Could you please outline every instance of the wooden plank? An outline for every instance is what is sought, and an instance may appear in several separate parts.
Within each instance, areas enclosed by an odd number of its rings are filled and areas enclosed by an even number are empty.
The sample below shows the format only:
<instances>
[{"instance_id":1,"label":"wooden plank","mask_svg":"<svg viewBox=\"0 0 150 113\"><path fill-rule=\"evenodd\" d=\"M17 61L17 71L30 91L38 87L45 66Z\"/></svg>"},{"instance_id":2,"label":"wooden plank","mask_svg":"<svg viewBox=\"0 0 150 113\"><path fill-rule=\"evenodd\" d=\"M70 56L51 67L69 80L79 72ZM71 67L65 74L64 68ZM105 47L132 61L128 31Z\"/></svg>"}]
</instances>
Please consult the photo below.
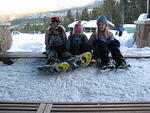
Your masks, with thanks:
<instances>
[{"instance_id":1,"label":"wooden plank","mask_svg":"<svg viewBox=\"0 0 150 113\"><path fill-rule=\"evenodd\" d=\"M40 105L36 113L44 113L44 112L46 105L47 104L44 103L40 104Z\"/></svg>"},{"instance_id":2,"label":"wooden plank","mask_svg":"<svg viewBox=\"0 0 150 113\"><path fill-rule=\"evenodd\" d=\"M0 107L0 110L8 110L6 109L12 110L16 110L29 111L33 111L37 110L37 108L31 107L23 107L25 106L21 107L17 107L19 106L13 107L9 107L11 106L7 107Z\"/></svg>"},{"instance_id":3,"label":"wooden plank","mask_svg":"<svg viewBox=\"0 0 150 113\"><path fill-rule=\"evenodd\" d=\"M146 58L150 58L150 56L134 56L130 55L132 56L127 55L123 57L126 58L134 58L135 59L144 58L148 59Z\"/></svg>"},{"instance_id":4,"label":"wooden plank","mask_svg":"<svg viewBox=\"0 0 150 113\"><path fill-rule=\"evenodd\" d=\"M104 104L100 105L102 104L92 105L86 105L82 104L84 105L53 105L53 108L65 108L63 107L70 108L94 108L101 107L105 108L112 107L150 107L150 104L113 104L115 105L111 104L110 105L108 104L104 105L106 104L102 105Z\"/></svg>"},{"instance_id":5,"label":"wooden plank","mask_svg":"<svg viewBox=\"0 0 150 113\"><path fill-rule=\"evenodd\" d=\"M98 102L93 103L83 102L85 103L80 102L68 103L42 103L18 102L0 102L0 113L96 113L100 112L101 113L150 113L150 102L110 102L96 103Z\"/></svg>"},{"instance_id":6,"label":"wooden plank","mask_svg":"<svg viewBox=\"0 0 150 113\"><path fill-rule=\"evenodd\" d=\"M46 55L42 54L42 52L0 52L0 58L46 58Z\"/></svg>"},{"instance_id":7,"label":"wooden plank","mask_svg":"<svg viewBox=\"0 0 150 113\"><path fill-rule=\"evenodd\" d=\"M16 58L46 58L46 55L42 54L42 52L0 52L0 58L13 58L11 59ZM150 56L143 56L145 55L140 56L130 55L125 55L124 58L150 58Z\"/></svg>"},{"instance_id":8,"label":"wooden plank","mask_svg":"<svg viewBox=\"0 0 150 113\"><path fill-rule=\"evenodd\" d=\"M92 112L92 113L95 112L106 112L104 113L108 112L111 113L113 112L118 113L122 112L120 113L145 113L150 112L150 102L118 102L120 103L114 102L106 102L102 103L55 103L53 104L52 113L59 112L65 112L69 113L69 112L71 113L76 112L80 113L82 112L84 113L89 112L87 113Z\"/></svg>"},{"instance_id":9,"label":"wooden plank","mask_svg":"<svg viewBox=\"0 0 150 113\"><path fill-rule=\"evenodd\" d=\"M40 104L14 104L16 103L10 104L3 104L5 103L1 104L0 102L0 107L34 107L38 108Z\"/></svg>"},{"instance_id":10,"label":"wooden plank","mask_svg":"<svg viewBox=\"0 0 150 113\"><path fill-rule=\"evenodd\" d=\"M5 111L7 110L3 111L5 110L0 110L0 113L36 113L36 111Z\"/></svg>"},{"instance_id":11,"label":"wooden plank","mask_svg":"<svg viewBox=\"0 0 150 113\"><path fill-rule=\"evenodd\" d=\"M45 109L43 113L51 113L52 105L53 104L47 104Z\"/></svg>"},{"instance_id":12,"label":"wooden plank","mask_svg":"<svg viewBox=\"0 0 150 113\"><path fill-rule=\"evenodd\" d=\"M39 105L43 102L30 102L22 101L16 102L18 101L13 102L7 101L0 101L0 104L31 104L31 105L35 104Z\"/></svg>"},{"instance_id":13,"label":"wooden plank","mask_svg":"<svg viewBox=\"0 0 150 113\"><path fill-rule=\"evenodd\" d=\"M79 111L84 112L91 112L100 111L98 112L102 111L106 111L104 112L110 111L108 112L112 111L110 112L119 111L149 111L150 113L150 106L149 108L145 107L136 108L132 108L128 107L130 108L52 108L52 112L81 112Z\"/></svg>"},{"instance_id":14,"label":"wooden plank","mask_svg":"<svg viewBox=\"0 0 150 113\"><path fill-rule=\"evenodd\" d=\"M70 113L68 112L73 113L87 113L85 112L92 113L96 112L107 113L150 113L150 102L105 102L103 103L54 103L53 105L52 112L50 113L56 113L54 112L60 113L58 112L64 113L62 112L66 113L64 112Z\"/></svg>"},{"instance_id":15,"label":"wooden plank","mask_svg":"<svg viewBox=\"0 0 150 113\"><path fill-rule=\"evenodd\" d=\"M96 111L98 112L95 111L93 112L50 112L53 113L150 113L149 111L112 111L114 112L109 111L105 112L107 111L102 112L104 111Z\"/></svg>"},{"instance_id":16,"label":"wooden plank","mask_svg":"<svg viewBox=\"0 0 150 113\"><path fill-rule=\"evenodd\" d=\"M136 104L134 105L143 104L150 104L150 101L146 101L142 102L143 101L139 102L57 102L51 103L54 105L52 106L57 105L120 105L127 104L125 105Z\"/></svg>"},{"instance_id":17,"label":"wooden plank","mask_svg":"<svg viewBox=\"0 0 150 113\"><path fill-rule=\"evenodd\" d=\"M38 109L40 104L38 103L33 103L25 102L27 103L19 102L21 103L17 102L0 102L0 113L36 113L36 112Z\"/></svg>"}]
</instances>

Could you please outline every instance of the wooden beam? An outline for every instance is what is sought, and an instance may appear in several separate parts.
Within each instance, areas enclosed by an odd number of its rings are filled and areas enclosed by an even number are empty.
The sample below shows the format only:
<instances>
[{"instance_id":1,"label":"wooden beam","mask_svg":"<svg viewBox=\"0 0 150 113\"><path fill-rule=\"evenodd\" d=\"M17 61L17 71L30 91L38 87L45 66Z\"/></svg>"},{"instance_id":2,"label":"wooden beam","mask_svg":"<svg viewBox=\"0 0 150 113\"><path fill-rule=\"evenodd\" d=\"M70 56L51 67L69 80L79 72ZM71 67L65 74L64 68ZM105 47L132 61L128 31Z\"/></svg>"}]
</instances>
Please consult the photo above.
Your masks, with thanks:
<instances>
[{"instance_id":1,"label":"wooden beam","mask_svg":"<svg viewBox=\"0 0 150 113\"><path fill-rule=\"evenodd\" d=\"M52 104L47 104L43 113L51 113L52 108Z\"/></svg>"},{"instance_id":2,"label":"wooden beam","mask_svg":"<svg viewBox=\"0 0 150 113\"><path fill-rule=\"evenodd\" d=\"M5 59L3 58L8 59L23 58L47 58L46 55L42 54L42 52L0 52L0 60L1 60ZM124 58L150 58L150 56L146 56L142 55L143 56L129 55L124 55Z\"/></svg>"},{"instance_id":3,"label":"wooden beam","mask_svg":"<svg viewBox=\"0 0 150 113\"><path fill-rule=\"evenodd\" d=\"M42 54L42 52L1 52L0 54L0 58L46 58L46 55Z\"/></svg>"},{"instance_id":4,"label":"wooden beam","mask_svg":"<svg viewBox=\"0 0 150 113\"><path fill-rule=\"evenodd\" d=\"M100 113L98 112L103 113L150 113L150 102L92 102L94 103L86 102L76 102L64 103L60 102L56 103L57 102L51 103L45 103L47 102L42 103L22 102L0 102L0 113Z\"/></svg>"},{"instance_id":5,"label":"wooden beam","mask_svg":"<svg viewBox=\"0 0 150 113\"><path fill-rule=\"evenodd\" d=\"M44 109L45 111L46 104L42 103L41 103L36 113L43 113Z\"/></svg>"}]
</instances>

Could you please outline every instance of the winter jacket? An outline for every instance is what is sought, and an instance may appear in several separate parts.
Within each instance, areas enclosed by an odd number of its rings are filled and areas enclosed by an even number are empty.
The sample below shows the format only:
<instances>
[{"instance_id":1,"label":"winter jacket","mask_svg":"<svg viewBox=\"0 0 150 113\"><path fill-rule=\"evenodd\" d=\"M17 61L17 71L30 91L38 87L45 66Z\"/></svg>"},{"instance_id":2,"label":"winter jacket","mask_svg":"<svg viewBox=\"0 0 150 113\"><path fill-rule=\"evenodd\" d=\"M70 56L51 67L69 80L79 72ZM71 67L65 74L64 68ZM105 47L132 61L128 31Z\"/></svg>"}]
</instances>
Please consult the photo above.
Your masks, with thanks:
<instances>
[{"instance_id":1,"label":"winter jacket","mask_svg":"<svg viewBox=\"0 0 150 113\"><path fill-rule=\"evenodd\" d=\"M118 31L124 31L124 28L120 26L115 29Z\"/></svg>"},{"instance_id":2,"label":"winter jacket","mask_svg":"<svg viewBox=\"0 0 150 113\"><path fill-rule=\"evenodd\" d=\"M74 55L81 54L84 52L85 52L89 51L87 49L89 48L87 36L84 34L82 34L78 36L74 35L76 34L71 34L68 38L68 45L67 45L69 52L70 52Z\"/></svg>"},{"instance_id":3,"label":"winter jacket","mask_svg":"<svg viewBox=\"0 0 150 113\"><path fill-rule=\"evenodd\" d=\"M116 39L114 37L112 33L110 32L108 37L106 38L104 34L105 33L101 33L98 35L95 34L97 33L93 33L90 38L89 41L91 47L93 51L93 57L94 59L99 57L101 53L102 56L107 56L106 53L107 55L110 51L111 50L115 49L119 50L120 44L120 42ZM100 37L97 37L98 36Z\"/></svg>"},{"instance_id":4,"label":"winter jacket","mask_svg":"<svg viewBox=\"0 0 150 113\"><path fill-rule=\"evenodd\" d=\"M109 36L107 37L106 38L104 33L95 34L97 33L95 32L94 31L89 40L90 47L91 45L92 49L95 45L96 47L97 42L102 41L109 44L111 40L112 41L115 39L112 33L110 32L109 31Z\"/></svg>"},{"instance_id":5,"label":"winter jacket","mask_svg":"<svg viewBox=\"0 0 150 113\"><path fill-rule=\"evenodd\" d=\"M46 31L45 36L45 40L46 50L53 48L61 47L62 46L66 46L67 40L67 36L66 36L64 27L60 25L58 29L54 29L51 27L49 27Z\"/></svg>"}]
</instances>

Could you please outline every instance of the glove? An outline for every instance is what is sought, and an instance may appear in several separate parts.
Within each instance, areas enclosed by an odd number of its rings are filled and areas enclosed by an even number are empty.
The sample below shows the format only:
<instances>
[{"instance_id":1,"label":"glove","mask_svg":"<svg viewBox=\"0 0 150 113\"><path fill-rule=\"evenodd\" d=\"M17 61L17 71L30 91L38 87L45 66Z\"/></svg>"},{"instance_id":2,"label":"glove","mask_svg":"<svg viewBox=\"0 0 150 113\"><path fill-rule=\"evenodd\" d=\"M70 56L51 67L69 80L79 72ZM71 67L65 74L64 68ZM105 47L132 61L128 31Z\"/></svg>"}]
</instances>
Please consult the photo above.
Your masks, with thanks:
<instances>
[{"instance_id":1,"label":"glove","mask_svg":"<svg viewBox=\"0 0 150 113\"><path fill-rule=\"evenodd\" d=\"M107 39L107 44L110 44L111 41L113 41L113 39L109 39L111 38Z\"/></svg>"},{"instance_id":2,"label":"glove","mask_svg":"<svg viewBox=\"0 0 150 113\"><path fill-rule=\"evenodd\" d=\"M42 53L47 56L48 56L48 55L50 52L50 50L47 50Z\"/></svg>"}]
</instances>

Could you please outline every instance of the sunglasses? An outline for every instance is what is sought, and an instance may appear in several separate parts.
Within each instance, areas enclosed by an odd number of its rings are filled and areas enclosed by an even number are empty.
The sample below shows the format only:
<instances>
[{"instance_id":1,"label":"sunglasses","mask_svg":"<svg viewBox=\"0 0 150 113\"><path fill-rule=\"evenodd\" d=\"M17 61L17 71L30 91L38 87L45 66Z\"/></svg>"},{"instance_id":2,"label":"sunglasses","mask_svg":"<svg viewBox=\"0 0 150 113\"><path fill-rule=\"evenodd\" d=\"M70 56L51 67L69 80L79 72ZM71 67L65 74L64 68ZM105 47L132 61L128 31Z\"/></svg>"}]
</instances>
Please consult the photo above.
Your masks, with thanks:
<instances>
[{"instance_id":1,"label":"sunglasses","mask_svg":"<svg viewBox=\"0 0 150 113\"><path fill-rule=\"evenodd\" d=\"M57 25L61 23L59 22L53 22L50 24L57 24Z\"/></svg>"}]
</instances>

